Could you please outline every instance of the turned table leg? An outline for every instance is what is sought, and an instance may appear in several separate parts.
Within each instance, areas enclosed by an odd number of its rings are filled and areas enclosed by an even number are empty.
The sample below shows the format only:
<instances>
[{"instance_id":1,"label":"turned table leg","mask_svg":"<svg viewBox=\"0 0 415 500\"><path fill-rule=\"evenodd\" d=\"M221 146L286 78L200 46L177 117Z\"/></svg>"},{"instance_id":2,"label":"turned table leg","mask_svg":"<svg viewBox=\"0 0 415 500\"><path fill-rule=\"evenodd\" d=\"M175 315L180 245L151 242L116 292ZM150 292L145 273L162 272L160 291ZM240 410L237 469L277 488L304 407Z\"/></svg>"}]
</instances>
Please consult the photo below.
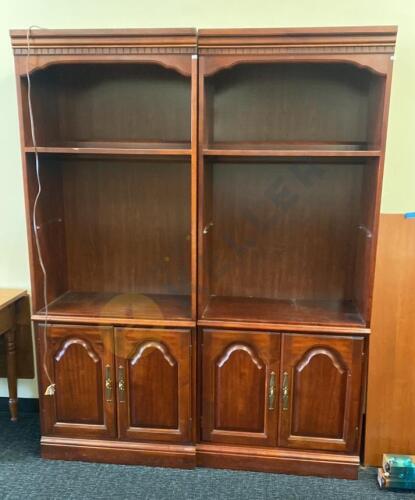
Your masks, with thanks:
<instances>
[{"instance_id":1,"label":"turned table leg","mask_svg":"<svg viewBox=\"0 0 415 500\"><path fill-rule=\"evenodd\" d=\"M11 417L11 421L17 421L17 380L16 357L15 332L15 327L12 327L6 334L7 367L7 372L9 395L9 405Z\"/></svg>"}]
</instances>

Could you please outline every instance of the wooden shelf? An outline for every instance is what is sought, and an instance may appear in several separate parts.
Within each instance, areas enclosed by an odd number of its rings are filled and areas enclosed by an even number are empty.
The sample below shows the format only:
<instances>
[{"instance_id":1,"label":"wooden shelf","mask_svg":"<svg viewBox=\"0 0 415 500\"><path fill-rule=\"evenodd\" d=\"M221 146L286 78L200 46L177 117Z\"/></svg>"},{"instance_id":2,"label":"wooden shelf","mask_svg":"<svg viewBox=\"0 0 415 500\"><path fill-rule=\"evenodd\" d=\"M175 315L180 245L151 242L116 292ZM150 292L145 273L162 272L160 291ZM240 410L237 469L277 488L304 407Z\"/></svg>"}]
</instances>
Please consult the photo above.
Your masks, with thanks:
<instances>
[{"instance_id":1,"label":"wooden shelf","mask_svg":"<svg viewBox=\"0 0 415 500\"><path fill-rule=\"evenodd\" d=\"M150 142L146 143L126 142L69 142L48 146L39 146L36 148L38 153L45 154L67 154L90 155L111 155L118 156L122 155L133 156L190 156L192 152L189 143ZM27 146L24 148L26 153L34 153L36 149L32 146Z\"/></svg>"},{"instance_id":2,"label":"wooden shelf","mask_svg":"<svg viewBox=\"0 0 415 500\"><path fill-rule=\"evenodd\" d=\"M100 318L110 318L116 323L128 323L130 319L139 322L143 320L150 320L155 322L169 320L175 321L191 319L191 307L190 296L182 295L123 293L97 292L78 292L68 291L48 305L48 316L53 317L90 318L98 323ZM43 309L35 315L36 318L44 317L45 310Z\"/></svg>"},{"instance_id":3,"label":"wooden shelf","mask_svg":"<svg viewBox=\"0 0 415 500\"><path fill-rule=\"evenodd\" d=\"M204 320L214 320L268 323L302 324L313 325L330 325L358 327L365 326L364 321L354 304L350 301L299 300L279 300L258 298L211 296L202 316Z\"/></svg>"},{"instance_id":4,"label":"wooden shelf","mask_svg":"<svg viewBox=\"0 0 415 500\"><path fill-rule=\"evenodd\" d=\"M366 157L378 157L382 153L377 149L369 149L365 143L356 143L352 144L340 143L307 143L303 142L287 143L216 143L203 148L203 156L231 157L335 157L355 158Z\"/></svg>"}]
</instances>

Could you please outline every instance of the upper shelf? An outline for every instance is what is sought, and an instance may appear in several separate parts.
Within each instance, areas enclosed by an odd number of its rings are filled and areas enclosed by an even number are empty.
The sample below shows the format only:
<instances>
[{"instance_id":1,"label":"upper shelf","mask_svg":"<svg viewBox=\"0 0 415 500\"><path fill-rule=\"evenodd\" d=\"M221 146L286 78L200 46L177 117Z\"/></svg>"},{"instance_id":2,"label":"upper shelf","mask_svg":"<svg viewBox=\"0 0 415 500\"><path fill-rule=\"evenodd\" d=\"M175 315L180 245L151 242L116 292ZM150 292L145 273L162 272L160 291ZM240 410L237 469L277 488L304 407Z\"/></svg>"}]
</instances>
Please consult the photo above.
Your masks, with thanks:
<instances>
[{"instance_id":1,"label":"upper shelf","mask_svg":"<svg viewBox=\"0 0 415 500\"><path fill-rule=\"evenodd\" d=\"M32 145L24 148L26 153L33 153L36 151L41 154L102 155L127 156L172 156L177 157L190 156L192 152L190 143L181 142L149 142L145 143L133 142L97 142L80 141L76 142L66 142L59 144L48 146L39 146L35 149Z\"/></svg>"},{"instance_id":2,"label":"upper shelf","mask_svg":"<svg viewBox=\"0 0 415 500\"><path fill-rule=\"evenodd\" d=\"M284 142L272 143L268 142L264 143L234 142L236 143L216 143L203 148L203 156L226 157L335 157L355 158L368 157L378 157L381 153L380 149L369 147L364 143L348 143L320 142L298 142L282 143Z\"/></svg>"},{"instance_id":3,"label":"upper shelf","mask_svg":"<svg viewBox=\"0 0 415 500\"><path fill-rule=\"evenodd\" d=\"M34 73L31 79L31 97L37 144L49 148L64 148L59 151L48 150L48 152L74 153L79 149L86 149L85 153L110 153L113 149L117 155L123 148L126 154L158 154L158 149L163 154L171 154L180 155L187 154L191 140L191 88L190 79L155 64L127 65L115 64L73 64L52 66L42 71ZM23 102L25 121L25 143L27 147L33 146L28 119L26 79L22 79Z\"/></svg>"},{"instance_id":4,"label":"upper shelf","mask_svg":"<svg viewBox=\"0 0 415 500\"><path fill-rule=\"evenodd\" d=\"M202 110L205 114L201 127L203 140L214 149L222 149L219 145L224 144L224 151L234 149L253 150L262 156L277 155L271 151L281 150L283 155L304 155L334 156L339 153L345 156L361 156L364 151L366 156L372 156L370 145L383 143L380 124L385 96L385 81L368 72L346 64L301 63L295 64L280 62L266 65L255 63L236 66L205 79L205 91L202 95Z\"/></svg>"}]
</instances>

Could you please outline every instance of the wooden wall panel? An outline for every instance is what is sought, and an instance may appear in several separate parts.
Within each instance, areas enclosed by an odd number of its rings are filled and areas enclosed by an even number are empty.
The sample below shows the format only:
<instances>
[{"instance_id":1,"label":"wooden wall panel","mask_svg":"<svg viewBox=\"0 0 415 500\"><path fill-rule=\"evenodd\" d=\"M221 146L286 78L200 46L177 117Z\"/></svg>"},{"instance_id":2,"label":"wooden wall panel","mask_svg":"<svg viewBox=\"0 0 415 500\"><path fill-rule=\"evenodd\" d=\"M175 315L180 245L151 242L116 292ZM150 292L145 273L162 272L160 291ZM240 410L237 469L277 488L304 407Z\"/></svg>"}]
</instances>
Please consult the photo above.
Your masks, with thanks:
<instances>
[{"instance_id":1,"label":"wooden wall panel","mask_svg":"<svg viewBox=\"0 0 415 500\"><path fill-rule=\"evenodd\" d=\"M219 143L247 141L260 143L278 141L286 142L297 141L311 142L316 141L354 143L366 142L368 137L368 102L373 78L369 72L353 66L344 64L331 65L311 63L307 64L289 64L242 64L218 73L209 81L212 101L213 119L210 142ZM342 118L338 120L339 112Z\"/></svg>"},{"instance_id":2,"label":"wooden wall panel","mask_svg":"<svg viewBox=\"0 0 415 500\"><path fill-rule=\"evenodd\" d=\"M364 169L364 163L345 164L338 161L307 163L303 161L264 163L253 160L249 162L216 162L206 168L212 169L212 220L214 224L211 238L211 293L218 296L253 297L289 300L293 298L305 300L351 300L351 282L358 234L357 228L359 217L359 200Z\"/></svg>"},{"instance_id":3,"label":"wooden wall panel","mask_svg":"<svg viewBox=\"0 0 415 500\"><path fill-rule=\"evenodd\" d=\"M415 454L415 221L404 218L402 214L394 215L381 215L373 301L372 324L372 333L370 346L366 428L365 465L380 465L383 453Z\"/></svg>"},{"instance_id":4,"label":"wooden wall panel","mask_svg":"<svg viewBox=\"0 0 415 500\"><path fill-rule=\"evenodd\" d=\"M188 161L165 161L105 159L62 159L50 167L62 166L68 281L68 289L83 292L107 292L176 294L185 295L190 293L190 195L189 191L190 173Z\"/></svg>"}]
</instances>

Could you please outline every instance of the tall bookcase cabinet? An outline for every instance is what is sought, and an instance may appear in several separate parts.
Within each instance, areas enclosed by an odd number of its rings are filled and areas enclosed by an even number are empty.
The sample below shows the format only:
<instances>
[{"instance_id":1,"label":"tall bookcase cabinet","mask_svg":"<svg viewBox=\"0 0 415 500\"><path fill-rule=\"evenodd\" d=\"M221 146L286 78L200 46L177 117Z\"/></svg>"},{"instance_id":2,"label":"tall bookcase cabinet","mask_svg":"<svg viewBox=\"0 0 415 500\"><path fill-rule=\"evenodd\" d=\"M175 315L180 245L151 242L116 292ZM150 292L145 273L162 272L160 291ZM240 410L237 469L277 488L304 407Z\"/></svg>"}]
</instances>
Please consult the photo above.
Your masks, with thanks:
<instances>
[{"instance_id":1,"label":"tall bookcase cabinet","mask_svg":"<svg viewBox=\"0 0 415 500\"><path fill-rule=\"evenodd\" d=\"M11 32L16 68L39 379L42 430L41 451L43 457L182 467L202 466L357 478L364 408L372 290L389 98L396 27L366 28L199 30L40 30ZM47 307L32 221L37 188L36 152L39 160L42 189L36 212L39 244L47 273ZM30 128L28 72L34 121L35 143ZM54 394L44 395L51 381L56 385Z\"/></svg>"}]
</instances>

